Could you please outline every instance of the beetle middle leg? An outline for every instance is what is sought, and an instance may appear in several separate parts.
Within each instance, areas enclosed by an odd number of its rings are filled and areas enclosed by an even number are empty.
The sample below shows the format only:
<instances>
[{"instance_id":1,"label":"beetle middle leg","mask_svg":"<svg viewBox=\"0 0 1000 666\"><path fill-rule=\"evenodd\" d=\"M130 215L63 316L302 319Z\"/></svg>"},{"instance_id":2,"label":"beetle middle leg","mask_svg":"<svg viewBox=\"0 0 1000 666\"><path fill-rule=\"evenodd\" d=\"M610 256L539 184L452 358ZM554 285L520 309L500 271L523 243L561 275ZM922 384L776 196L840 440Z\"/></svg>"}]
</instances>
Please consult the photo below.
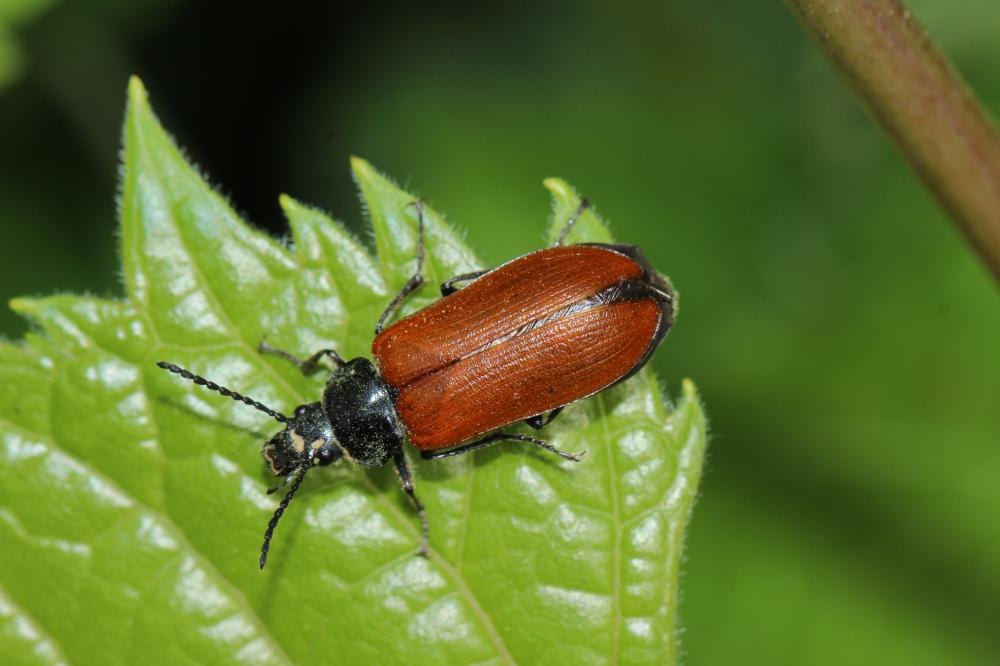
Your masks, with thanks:
<instances>
[{"instance_id":1,"label":"beetle middle leg","mask_svg":"<svg viewBox=\"0 0 1000 666\"><path fill-rule=\"evenodd\" d=\"M456 283L472 281L478 279L490 271L488 270L482 270L457 275L449 279L441 284L440 289L442 296L447 296L458 290ZM582 197L579 204L575 212L571 215L558 235L552 247L557 247L561 246L571 229L580 217L589 207L589 202Z\"/></svg>"},{"instance_id":2,"label":"beetle middle leg","mask_svg":"<svg viewBox=\"0 0 1000 666\"><path fill-rule=\"evenodd\" d=\"M418 555L426 557L428 553L429 529L429 525L423 505L416 495L414 489L413 479L403 450L399 448L394 455L394 461L404 492L408 495L418 514L421 522L422 532L421 544L417 553Z\"/></svg>"},{"instance_id":3,"label":"beetle middle leg","mask_svg":"<svg viewBox=\"0 0 1000 666\"><path fill-rule=\"evenodd\" d=\"M414 274L389 304L376 323L375 334L381 333L386 323L409 295L421 286L425 281L422 273L425 256L424 225L423 203L417 200L411 203L416 209L418 217L418 237L417 266Z\"/></svg>"},{"instance_id":4,"label":"beetle middle leg","mask_svg":"<svg viewBox=\"0 0 1000 666\"><path fill-rule=\"evenodd\" d=\"M442 459L482 449L502 441L520 441L530 443L568 460L579 462L584 453L574 454L556 448L544 440L527 435L499 432L487 436L481 439L443 451L421 451L422 458L428 460Z\"/></svg>"},{"instance_id":5,"label":"beetle middle leg","mask_svg":"<svg viewBox=\"0 0 1000 666\"><path fill-rule=\"evenodd\" d=\"M304 375L311 375L317 370L319 361L323 358L327 357L331 359L337 367L341 367L346 363L334 349L326 349L320 350L303 360L291 353L274 347L262 339L257 348L260 353L273 355L284 359L295 365L301 370Z\"/></svg>"},{"instance_id":6,"label":"beetle middle leg","mask_svg":"<svg viewBox=\"0 0 1000 666\"><path fill-rule=\"evenodd\" d=\"M541 429L550 423L560 414L564 407L563 405L552 410L546 414L540 414L524 420L525 423L535 429Z\"/></svg>"},{"instance_id":7,"label":"beetle middle leg","mask_svg":"<svg viewBox=\"0 0 1000 666\"><path fill-rule=\"evenodd\" d=\"M449 279L441 284L440 289L442 296L448 296L459 289L454 285L459 282L465 282L475 280L489 272L488 270L481 270L457 275Z\"/></svg>"}]
</instances>

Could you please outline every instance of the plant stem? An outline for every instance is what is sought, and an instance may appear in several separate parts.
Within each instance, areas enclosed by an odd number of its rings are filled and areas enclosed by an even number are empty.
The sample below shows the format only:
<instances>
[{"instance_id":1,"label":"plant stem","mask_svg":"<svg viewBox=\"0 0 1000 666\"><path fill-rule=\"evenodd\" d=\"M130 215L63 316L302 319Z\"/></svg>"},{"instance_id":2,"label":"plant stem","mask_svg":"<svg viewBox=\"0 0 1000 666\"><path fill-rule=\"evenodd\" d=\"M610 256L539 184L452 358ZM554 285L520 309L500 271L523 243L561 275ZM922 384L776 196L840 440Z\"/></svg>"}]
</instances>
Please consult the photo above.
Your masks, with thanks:
<instances>
[{"instance_id":1,"label":"plant stem","mask_svg":"<svg viewBox=\"0 0 1000 666\"><path fill-rule=\"evenodd\" d=\"M787 0L789 7L844 75L875 119L893 139L942 204L999 281L1000 277L1000 142L994 126L956 70L948 62L900 0Z\"/></svg>"}]
</instances>

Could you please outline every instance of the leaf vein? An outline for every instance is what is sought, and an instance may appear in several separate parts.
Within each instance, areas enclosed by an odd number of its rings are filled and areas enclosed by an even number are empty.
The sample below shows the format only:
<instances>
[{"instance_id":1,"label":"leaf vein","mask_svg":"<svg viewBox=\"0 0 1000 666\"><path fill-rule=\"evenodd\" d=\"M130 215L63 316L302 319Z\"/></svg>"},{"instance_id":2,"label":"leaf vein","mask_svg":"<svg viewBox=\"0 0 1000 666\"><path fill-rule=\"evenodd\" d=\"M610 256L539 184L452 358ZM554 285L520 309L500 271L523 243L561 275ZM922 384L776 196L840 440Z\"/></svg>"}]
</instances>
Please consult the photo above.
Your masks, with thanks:
<instances>
[{"instance_id":1,"label":"leaf vein","mask_svg":"<svg viewBox=\"0 0 1000 666\"><path fill-rule=\"evenodd\" d=\"M606 446L609 477L609 492L612 509L611 513L614 536L612 555L612 640L610 654L611 664L617 664L619 659L621 625L623 621L621 595L622 536L621 511L617 483L618 477L614 458L615 454L614 447ZM599 394L594 401L598 410L606 443L614 440L611 431L608 425L609 413L605 402L607 394Z\"/></svg>"},{"instance_id":2,"label":"leaf vein","mask_svg":"<svg viewBox=\"0 0 1000 666\"><path fill-rule=\"evenodd\" d=\"M12 609L14 613L19 615L29 622L39 635L36 643L44 643L51 647L56 664L69 664L70 662L59 642L54 639L50 631L13 596L11 592L6 588L0 585L0 601L6 602Z\"/></svg>"},{"instance_id":3,"label":"leaf vein","mask_svg":"<svg viewBox=\"0 0 1000 666\"><path fill-rule=\"evenodd\" d=\"M60 444L54 434L49 436L12 423L5 419L0 418L0 425L22 433L29 434L48 444L52 449L73 460L88 470L88 474L105 482L122 496L132 501L135 507L155 517L159 517L177 540L179 549L186 548L189 554L197 560L207 573L223 583L231 597L235 597L234 602L246 608L251 616L252 621L275 648L276 653L288 664L294 664L271 634L263 620L257 615L241 590L220 572L209 558L199 551L189 539L184 531L167 513L154 509L129 493L112 478L86 461L71 453Z\"/></svg>"}]
</instances>

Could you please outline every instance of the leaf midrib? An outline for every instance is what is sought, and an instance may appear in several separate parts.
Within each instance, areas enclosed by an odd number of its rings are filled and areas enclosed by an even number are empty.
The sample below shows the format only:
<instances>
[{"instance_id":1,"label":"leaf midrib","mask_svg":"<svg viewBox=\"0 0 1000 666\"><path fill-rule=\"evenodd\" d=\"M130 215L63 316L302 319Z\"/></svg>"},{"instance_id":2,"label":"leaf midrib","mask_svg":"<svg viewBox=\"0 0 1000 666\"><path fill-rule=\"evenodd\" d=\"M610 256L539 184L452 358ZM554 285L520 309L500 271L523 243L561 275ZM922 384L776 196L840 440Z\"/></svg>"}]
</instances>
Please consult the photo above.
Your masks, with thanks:
<instances>
[{"instance_id":1,"label":"leaf midrib","mask_svg":"<svg viewBox=\"0 0 1000 666\"><path fill-rule=\"evenodd\" d=\"M610 655L612 665L617 665L620 646L620 636L622 619L621 614L621 544L623 528L620 516L620 505L617 482L617 475L614 457L614 447L606 445L608 463L609 491L611 503L611 516L614 532L614 542L612 548L613 585L612 590L612 639ZM608 426L608 412L603 394L598 394L595 400L602 424L603 438L605 443L613 441L611 432Z\"/></svg>"}]
</instances>

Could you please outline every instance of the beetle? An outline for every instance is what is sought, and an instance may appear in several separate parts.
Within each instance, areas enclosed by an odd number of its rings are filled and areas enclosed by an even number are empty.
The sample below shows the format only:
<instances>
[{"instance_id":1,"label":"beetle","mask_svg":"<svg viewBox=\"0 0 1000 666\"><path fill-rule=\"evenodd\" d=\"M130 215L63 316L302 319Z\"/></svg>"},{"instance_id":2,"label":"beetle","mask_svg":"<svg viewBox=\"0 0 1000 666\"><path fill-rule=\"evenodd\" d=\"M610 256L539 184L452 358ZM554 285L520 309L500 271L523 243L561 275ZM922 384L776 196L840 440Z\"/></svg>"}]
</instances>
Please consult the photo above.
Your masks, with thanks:
<instances>
[{"instance_id":1,"label":"beetle","mask_svg":"<svg viewBox=\"0 0 1000 666\"><path fill-rule=\"evenodd\" d=\"M275 528L309 470L344 458L370 468L393 461L404 490L419 516L422 528L419 555L427 556L429 527L424 507L414 491L413 477L402 445L408 440L427 459L439 459L478 450L502 441L518 441L532 444L568 460L579 461L579 455L559 450L543 439L501 429L520 420L539 430L552 421L566 405L626 380L644 366L673 325L677 299L671 284L654 270L638 247L599 243L563 245L567 234L589 205L583 198L552 246L517 258L493 269L455 276L441 285L442 299L386 327L387 323L407 298L424 283L424 213L421 201L412 202L418 221L417 270L377 320L372 348L375 363L365 357L345 361L334 349L323 349L304 359L261 341L259 351L286 359L308 376L327 358L334 366L319 401L298 406L291 417L172 363L161 361L156 365L208 389L252 406L285 426L263 445L262 454L274 475L285 479L268 494L291 485L267 525L258 562L263 570Z\"/></svg>"}]
</instances>

